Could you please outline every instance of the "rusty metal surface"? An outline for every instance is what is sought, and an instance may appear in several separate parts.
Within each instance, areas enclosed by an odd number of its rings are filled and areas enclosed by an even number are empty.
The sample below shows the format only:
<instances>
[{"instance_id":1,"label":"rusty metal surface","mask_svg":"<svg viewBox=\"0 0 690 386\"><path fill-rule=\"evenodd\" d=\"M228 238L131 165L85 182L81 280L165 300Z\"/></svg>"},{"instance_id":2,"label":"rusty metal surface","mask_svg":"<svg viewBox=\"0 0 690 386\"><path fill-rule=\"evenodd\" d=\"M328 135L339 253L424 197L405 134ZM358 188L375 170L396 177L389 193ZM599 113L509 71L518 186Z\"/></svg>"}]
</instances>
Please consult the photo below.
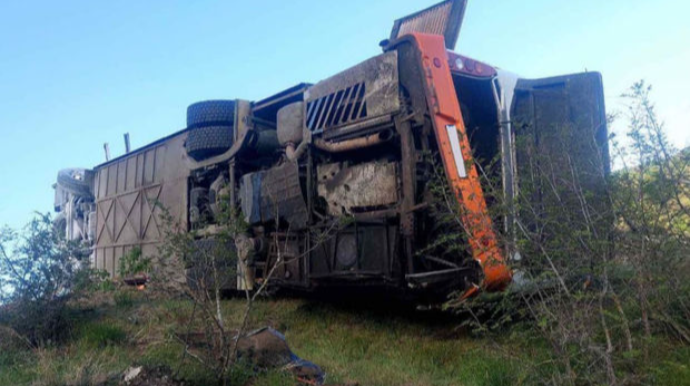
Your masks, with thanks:
<instances>
[{"instance_id":1,"label":"rusty metal surface","mask_svg":"<svg viewBox=\"0 0 690 386\"><path fill-rule=\"evenodd\" d=\"M307 220L307 209L301 189L299 178L299 172L297 164L292 162L288 162L282 165L274 167L266 171L246 174L242 177L239 194L241 208L247 222L251 224L267 222L274 220L277 214L288 222L293 230L305 228Z\"/></svg>"},{"instance_id":2,"label":"rusty metal surface","mask_svg":"<svg viewBox=\"0 0 690 386\"><path fill-rule=\"evenodd\" d=\"M400 136L401 143L402 165L401 171L402 179L402 187L401 220L402 233L410 240L414 235L414 214L412 210L415 204L416 187L415 164L416 160L413 135L411 126L409 122L398 122L398 132Z\"/></svg>"},{"instance_id":3,"label":"rusty metal surface","mask_svg":"<svg viewBox=\"0 0 690 386\"><path fill-rule=\"evenodd\" d=\"M185 152L183 144L187 133L181 133L164 141L117 159L96 169L95 188L97 219L94 268L108 271L112 276L116 276L120 257L135 247L141 247L143 254L155 255L157 246L163 239L161 219L159 217L161 210L157 203L167 208L173 216L186 225L187 219L186 202L188 169L184 167Z\"/></svg>"},{"instance_id":4,"label":"rusty metal surface","mask_svg":"<svg viewBox=\"0 0 690 386\"><path fill-rule=\"evenodd\" d=\"M358 138L354 138L338 142L329 142L321 138L315 139L313 143L315 147L328 152L335 153L344 152L373 146L381 144L391 139L391 136L383 133L376 133L364 136Z\"/></svg>"},{"instance_id":5,"label":"rusty metal surface","mask_svg":"<svg viewBox=\"0 0 690 386\"><path fill-rule=\"evenodd\" d=\"M236 128L234 132L235 137L233 143L239 141L246 133L249 130L248 125L249 117L251 114L251 102L244 100L239 99L236 101L235 122L236 120L234 127Z\"/></svg>"},{"instance_id":6,"label":"rusty metal surface","mask_svg":"<svg viewBox=\"0 0 690 386\"><path fill-rule=\"evenodd\" d=\"M279 233L269 235L270 241L268 248L268 259L266 267L271 267L278 261L279 255L284 263L277 266L274 276L276 281L284 283L290 283L293 285L300 285L304 283L306 272L306 262L303 256L305 238L298 236Z\"/></svg>"},{"instance_id":7,"label":"rusty metal surface","mask_svg":"<svg viewBox=\"0 0 690 386\"><path fill-rule=\"evenodd\" d=\"M461 114L461 110L449 67L441 60L430 60L430 58L440 58L448 55L441 36L422 34L413 34L397 44L405 44L409 42L417 47L419 51L418 64L425 70L428 111L431 113L434 135L445 170L445 176L451 189L455 195L456 201L462 209L459 214L464 228L467 232L467 239L473 258L481 264L485 278L482 284L487 288L501 288L509 283L511 275L509 268L503 262L502 253L498 245L491 218L488 211L477 169L473 162L471 150ZM466 173L462 173L462 169L466 169Z\"/></svg>"},{"instance_id":8,"label":"rusty metal surface","mask_svg":"<svg viewBox=\"0 0 690 386\"><path fill-rule=\"evenodd\" d=\"M283 263L277 268L275 280L282 286L310 288L333 285L383 285L403 290L411 288L462 288L481 281L480 266L465 266L471 256L454 251L440 256L424 256L423 244L436 240L443 231L435 231L433 204L428 194L436 160L442 163L458 203L465 209L460 213L474 259L483 264L488 283L497 283L497 245L473 159L459 99L476 93L460 91L451 76L461 74L488 81L498 75L495 68L448 51L456 43L467 0L448 0L397 21L382 53L314 85L300 84L257 102L236 100L233 146L222 154L199 161L188 158L184 148L187 132L177 133L96 167L94 212L95 268L108 270L115 277L121 256L139 246L145 255L155 255L164 235L157 202L165 206L173 217L192 230L197 225L202 244L210 241L224 229L209 213L227 181L230 205L239 206L251 226L237 241L247 277L265 278L266 270L280 257ZM566 156L582 160L577 177L591 175L584 185L596 187L599 169L590 164L597 149L606 158L603 100L599 110L587 112L590 86L566 102L556 89L563 86L577 92L575 85L550 80L523 84L518 87L516 118L524 118L527 130L515 133L543 157L553 157L552 167L565 166ZM570 149L561 150L563 137L543 123L565 115L577 118L567 129ZM496 144L491 132L481 140L484 150ZM473 95L494 115L486 95ZM255 241L255 253L244 247ZM478 107L467 107L469 113L478 113ZM508 126L503 135L513 135ZM196 215L200 221L188 221ZM501 121L509 122L507 113Z\"/></svg>"},{"instance_id":9,"label":"rusty metal surface","mask_svg":"<svg viewBox=\"0 0 690 386\"><path fill-rule=\"evenodd\" d=\"M389 162L372 162L349 167L341 163L318 165L317 169L318 183L317 190L319 195L327 201L329 215L340 216L344 214L351 214L358 209L373 208L396 203L398 198L398 189L397 164Z\"/></svg>"},{"instance_id":10,"label":"rusty metal surface","mask_svg":"<svg viewBox=\"0 0 690 386\"><path fill-rule=\"evenodd\" d=\"M317 133L336 127L367 119L397 112L400 108L397 52L391 51L367 60L336 75L320 82L307 90L305 97L307 103L306 110L306 125L312 132Z\"/></svg>"},{"instance_id":11,"label":"rusty metal surface","mask_svg":"<svg viewBox=\"0 0 690 386\"><path fill-rule=\"evenodd\" d=\"M340 127L336 129L330 130L323 135L324 140L336 142L359 137L378 132L387 129L391 129L393 126L393 118L389 115L385 115L383 116L366 120Z\"/></svg>"}]
</instances>

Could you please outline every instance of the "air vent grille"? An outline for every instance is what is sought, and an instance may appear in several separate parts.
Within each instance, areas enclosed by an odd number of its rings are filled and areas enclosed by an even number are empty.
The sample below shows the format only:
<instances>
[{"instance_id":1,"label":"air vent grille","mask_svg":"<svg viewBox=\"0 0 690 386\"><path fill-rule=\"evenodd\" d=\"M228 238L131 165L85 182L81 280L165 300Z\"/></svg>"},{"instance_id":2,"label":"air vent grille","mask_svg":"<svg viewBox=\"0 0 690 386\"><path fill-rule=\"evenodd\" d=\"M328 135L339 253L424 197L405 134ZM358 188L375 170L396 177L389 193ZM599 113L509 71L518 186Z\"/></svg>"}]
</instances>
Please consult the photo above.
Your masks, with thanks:
<instances>
[{"instance_id":1,"label":"air vent grille","mask_svg":"<svg viewBox=\"0 0 690 386\"><path fill-rule=\"evenodd\" d=\"M451 0L438 5L437 7L430 9L414 16L412 16L400 23L400 27L398 33L398 37L414 32L424 32L429 34L444 35L453 2Z\"/></svg>"},{"instance_id":2,"label":"air vent grille","mask_svg":"<svg viewBox=\"0 0 690 386\"><path fill-rule=\"evenodd\" d=\"M317 133L322 131L327 128L336 127L360 119L367 117L366 94L365 83L361 82L349 87L345 88L311 101L307 103L306 125L313 132Z\"/></svg>"},{"instance_id":3,"label":"air vent grille","mask_svg":"<svg viewBox=\"0 0 690 386\"><path fill-rule=\"evenodd\" d=\"M421 33L439 35L444 36L447 49L454 49L461 27L467 3L467 0L446 0L419 12L407 16L395 21L391 34L390 39L394 40L411 33Z\"/></svg>"}]
</instances>

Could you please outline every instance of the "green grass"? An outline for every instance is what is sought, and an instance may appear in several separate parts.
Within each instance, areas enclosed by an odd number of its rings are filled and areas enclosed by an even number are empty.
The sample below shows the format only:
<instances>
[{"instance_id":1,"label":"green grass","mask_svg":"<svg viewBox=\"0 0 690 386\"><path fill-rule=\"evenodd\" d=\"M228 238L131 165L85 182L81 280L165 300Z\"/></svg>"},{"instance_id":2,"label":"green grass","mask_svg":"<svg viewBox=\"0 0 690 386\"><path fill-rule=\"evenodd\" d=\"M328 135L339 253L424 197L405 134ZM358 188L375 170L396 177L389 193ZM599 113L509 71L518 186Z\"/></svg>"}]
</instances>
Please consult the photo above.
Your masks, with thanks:
<instances>
[{"instance_id":1,"label":"green grass","mask_svg":"<svg viewBox=\"0 0 690 386\"><path fill-rule=\"evenodd\" d=\"M78 342L85 345L89 348L94 349L102 348L113 345L121 345L126 341L127 337L125 330L115 325L96 322L91 322L82 327L78 334L79 340Z\"/></svg>"},{"instance_id":2,"label":"green grass","mask_svg":"<svg viewBox=\"0 0 690 386\"><path fill-rule=\"evenodd\" d=\"M546 360L548 348L528 333L518 329L498 337L478 338L456 328L459 321L447 315L407 312L375 307L369 308L339 306L301 299L259 300L250 319L250 329L269 325L285 333L288 343L296 354L321 366L327 372L327 384L358 383L362 385L433 385L494 386L535 384L535 375L549 370ZM0 385L67 385L91 384L121 372L132 364L167 365L192 385L214 384L213 377L204 366L189 357L181 363L182 345L173 335L180 332L191 314L191 304L181 301L149 301L139 294L129 293L126 300L94 311L75 313L73 337L68 343L34 352L19 349L12 352L0 352ZM653 357L654 383L661 385L681 385L690 378L690 349L665 346ZM231 377L236 385L292 385L294 380L280 372L264 373L252 379L249 370L237 368ZM229 326L239 326L245 305L241 298L223 301L223 311Z\"/></svg>"},{"instance_id":3,"label":"green grass","mask_svg":"<svg viewBox=\"0 0 690 386\"><path fill-rule=\"evenodd\" d=\"M391 314L387 315L371 311L338 308L324 304L292 300L258 304L256 318L277 322L276 328L282 328L293 350L302 357L317 362L328 374L329 380L335 382L356 382L369 385L495 385L512 384L521 377L517 359L510 355L510 341L494 348L492 341L464 336L451 336L456 323L450 320L444 323L412 318L408 315Z\"/></svg>"},{"instance_id":4,"label":"green grass","mask_svg":"<svg viewBox=\"0 0 690 386\"><path fill-rule=\"evenodd\" d=\"M655 351L665 353L655 360L654 366L651 366L652 382L659 385L667 385L690 386L690 347L674 348L660 347Z\"/></svg>"}]
</instances>

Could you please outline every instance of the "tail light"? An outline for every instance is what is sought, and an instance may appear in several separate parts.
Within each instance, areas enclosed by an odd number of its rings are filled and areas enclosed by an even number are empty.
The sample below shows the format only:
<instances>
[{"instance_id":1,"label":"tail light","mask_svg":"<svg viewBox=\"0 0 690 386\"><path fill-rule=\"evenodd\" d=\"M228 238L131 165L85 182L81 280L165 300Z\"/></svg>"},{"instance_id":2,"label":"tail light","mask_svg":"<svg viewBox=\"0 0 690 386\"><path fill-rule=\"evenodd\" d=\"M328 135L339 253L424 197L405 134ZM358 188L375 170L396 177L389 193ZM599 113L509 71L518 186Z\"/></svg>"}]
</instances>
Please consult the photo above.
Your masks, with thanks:
<instances>
[{"instance_id":1,"label":"tail light","mask_svg":"<svg viewBox=\"0 0 690 386\"><path fill-rule=\"evenodd\" d=\"M455 73L461 73L477 77L494 77L497 73L495 68L491 66L473 59L465 57L449 51L448 54L448 60L451 71Z\"/></svg>"}]
</instances>

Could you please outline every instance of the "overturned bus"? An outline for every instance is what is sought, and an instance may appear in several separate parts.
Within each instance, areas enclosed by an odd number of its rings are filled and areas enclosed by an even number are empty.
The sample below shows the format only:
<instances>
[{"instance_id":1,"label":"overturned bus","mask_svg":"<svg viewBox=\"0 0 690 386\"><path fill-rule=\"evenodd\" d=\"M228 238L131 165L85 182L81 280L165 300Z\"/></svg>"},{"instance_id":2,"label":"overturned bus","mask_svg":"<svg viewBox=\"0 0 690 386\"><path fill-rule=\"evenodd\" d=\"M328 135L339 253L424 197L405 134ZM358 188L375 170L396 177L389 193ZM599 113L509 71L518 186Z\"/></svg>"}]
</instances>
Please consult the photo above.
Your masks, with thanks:
<instances>
[{"instance_id":1,"label":"overturned bus","mask_svg":"<svg viewBox=\"0 0 690 386\"><path fill-rule=\"evenodd\" d=\"M198 102L188 107L186 128L141 148L90 169L63 169L56 185L56 211L69 239L84 241L91 249L92 266L116 276L119 259L135 247L145 254L155 254L164 237L160 215L161 206L199 238L199 245L212 245L219 230L218 213L223 202L236 209L248 227L241 240L250 246L227 257L239 268L225 286L249 290L272 272L272 285L306 290L339 286L380 286L410 292L447 294L455 290L470 295L480 289L503 289L513 278L507 262L519 255L510 241L520 214L514 209L492 217L481 171L494 170L502 197L509 203L519 194L524 174L533 162L528 153L521 153L514 144L524 140L540 153L551 153L555 159L582 160L575 169L593 191L608 171L607 131L601 75L594 72L540 79L526 79L453 51L465 11L466 0L448 0L395 22L390 38L381 43L382 53L320 82L299 84L256 102L241 99ZM453 254L435 253L428 248L440 235L430 192L438 176L448 188L467 249ZM558 136L569 144L567 155L555 147L552 128L559 126ZM335 229L327 238L315 236L316 232Z\"/></svg>"}]
</instances>

